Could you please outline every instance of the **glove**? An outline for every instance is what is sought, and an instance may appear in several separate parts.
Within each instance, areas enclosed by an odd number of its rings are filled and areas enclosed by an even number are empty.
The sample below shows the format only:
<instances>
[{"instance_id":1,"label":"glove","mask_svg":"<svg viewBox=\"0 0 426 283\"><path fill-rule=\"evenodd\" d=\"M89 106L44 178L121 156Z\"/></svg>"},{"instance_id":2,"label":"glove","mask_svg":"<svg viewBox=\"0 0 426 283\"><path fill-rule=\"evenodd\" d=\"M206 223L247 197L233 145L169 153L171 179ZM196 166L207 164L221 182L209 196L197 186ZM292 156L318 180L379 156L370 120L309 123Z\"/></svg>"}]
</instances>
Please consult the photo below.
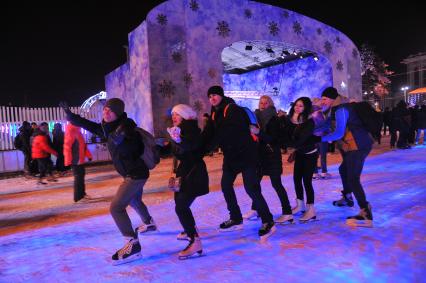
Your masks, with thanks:
<instances>
[{"instance_id":1,"label":"glove","mask_svg":"<svg viewBox=\"0 0 426 283\"><path fill-rule=\"evenodd\" d=\"M66 101L62 101L59 103L59 107L61 107L66 114L72 113L69 107L67 102Z\"/></svg>"},{"instance_id":2,"label":"glove","mask_svg":"<svg viewBox=\"0 0 426 283\"><path fill-rule=\"evenodd\" d=\"M251 134L258 135L260 131L260 130L257 126L251 125L250 126L250 130Z\"/></svg>"},{"instance_id":3,"label":"glove","mask_svg":"<svg viewBox=\"0 0 426 283\"><path fill-rule=\"evenodd\" d=\"M167 128L167 130L172 140L176 142L176 143L180 143L181 141L180 132L181 134L181 129L178 127L170 127L172 128Z\"/></svg>"}]
</instances>

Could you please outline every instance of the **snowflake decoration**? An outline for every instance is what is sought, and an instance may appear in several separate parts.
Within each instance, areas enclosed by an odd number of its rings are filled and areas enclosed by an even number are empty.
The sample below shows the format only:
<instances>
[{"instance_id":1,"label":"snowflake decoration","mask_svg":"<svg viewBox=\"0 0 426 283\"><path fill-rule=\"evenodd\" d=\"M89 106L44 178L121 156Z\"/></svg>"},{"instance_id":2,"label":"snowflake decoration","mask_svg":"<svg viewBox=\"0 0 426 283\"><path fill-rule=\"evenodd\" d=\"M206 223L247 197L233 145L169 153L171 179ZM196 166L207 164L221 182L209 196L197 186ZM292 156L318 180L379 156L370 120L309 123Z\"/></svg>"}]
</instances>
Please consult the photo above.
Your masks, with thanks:
<instances>
[{"instance_id":1,"label":"snowflake decoration","mask_svg":"<svg viewBox=\"0 0 426 283\"><path fill-rule=\"evenodd\" d=\"M208 71L208 73L209 77L213 79L215 78L217 74L216 75L216 70L214 68L210 68Z\"/></svg>"},{"instance_id":2,"label":"snowflake decoration","mask_svg":"<svg viewBox=\"0 0 426 283\"><path fill-rule=\"evenodd\" d=\"M193 11L197 11L199 9L199 5L197 1L195 0L191 0L190 3L190 9Z\"/></svg>"},{"instance_id":3,"label":"snowflake decoration","mask_svg":"<svg viewBox=\"0 0 426 283\"><path fill-rule=\"evenodd\" d=\"M284 11L282 14L283 17L287 19L288 17L289 19L289 12L288 11Z\"/></svg>"},{"instance_id":4,"label":"snowflake decoration","mask_svg":"<svg viewBox=\"0 0 426 283\"><path fill-rule=\"evenodd\" d=\"M316 32L317 32L318 35L321 35L322 33L322 29L321 28L317 28Z\"/></svg>"},{"instance_id":5,"label":"snowflake decoration","mask_svg":"<svg viewBox=\"0 0 426 283\"><path fill-rule=\"evenodd\" d=\"M357 58L358 54L358 52L356 48L353 48L352 52L352 56L355 58Z\"/></svg>"},{"instance_id":6,"label":"snowflake decoration","mask_svg":"<svg viewBox=\"0 0 426 283\"><path fill-rule=\"evenodd\" d=\"M245 9L244 12L245 17L249 19L252 17L252 11L249 9Z\"/></svg>"},{"instance_id":7,"label":"snowflake decoration","mask_svg":"<svg viewBox=\"0 0 426 283\"><path fill-rule=\"evenodd\" d=\"M185 73L183 77L183 81L184 81L186 87L188 87L192 84L193 80L191 73Z\"/></svg>"},{"instance_id":8,"label":"snowflake decoration","mask_svg":"<svg viewBox=\"0 0 426 283\"><path fill-rule=\"evenodd\" d=\"M204 105L202 101L200 100L196 100L193 105L193 109L198 113L202 111L204 109Z\"/></svg>"},{"instance_id":9,"label":"snowflake decoration","mask_svg":"<svg viewBox=\"0 0 426 283\"><path fill-rule=\"evenodd\" d=\"M156 19L158 23L159 24L164 26L165 24L166 26L168 19L167 21L167 16L163 14L158 14Z\"/></svg>"},{"instance_id":10,"label":"snowflake decoration","mask_svg":"<svg viewBox=\"0 0 426 283\"><path fill-rule=\"evenodd\" d=\"M163 98L169 98L175 95L175 86L174 86L172 81L164 80L163 81L159 83L159 91L161 94Z\"/></svg>"},{"instance_id":11,"label":"snowflake decoration","mask_svg":"<svg viewBox=\"0 0 426 283\"><path fill-rule=\"evenodd\" d=\"M336 38L336 42L339 43L341 43L341 41L340 37L337 36Z\"/></svg>"},{"instance_id":12,"label":"snowflake decoration","mask_svg":"<svg viewBox=\"0 0 426 283\"><path fill-rule=\"evenodd\" d=\"M344 67L342 62L339 60L336 64L336 66L337 70L342 71Z\"/></svg>"},{"instance_id":13,"label":"snowflake decoration","mask_svg":"<svg viewBox=\"0 0 426 283\"><path fill-rule=\"evenodd\" d=\"M293 30L296 34L300 35L302 32L302 28L299 22L295 21L297 22L294 22L293 26Z\"/></svg>"},{"instance_id":14,"label":"snowflake decoration","mask_svg":"<svg viewBox=\"0 0 426 283\"><path fill-rule=\"evenodd\" d=\"M217 30L219 35L223 37L225 37L229 36L230 31L231 31L227 22L225 21L222 21L218 22L216 29Z\"/></svg>"},{"instance_id":15,"label":"snowflake decoration","mask_svg":"<svg viewBox=\"0 0 426 283\"><path fill-rule=\"evenodd\" d=\"M274 36L277 36L279 32L279 28L277 23L273 21L271 22L269 22L268 26L270 34Z\"/></svg>"},{"instance_id":16,"label":"snowflake decoration","mask_svg":"<svg viewBox=\"0 0 426 283\"><path fill-rule=\"evenodd\" d=\"M332 53L332 46L330 42L328 41L326 41L324 45L324 48L327 53L330 54Z\"/></svg>"},{"instance_id":17,"label":"snowflake decoration","mask_svg":"<svg viewBox=\"0 0 426 283\"><path fill-rule=\"evenodd\" d=\"M175 50L172 54L172 58L175 63L180 63L182 61L182 57L181 53L180 53L176 51Z\"/></svg>"}]
</instances>

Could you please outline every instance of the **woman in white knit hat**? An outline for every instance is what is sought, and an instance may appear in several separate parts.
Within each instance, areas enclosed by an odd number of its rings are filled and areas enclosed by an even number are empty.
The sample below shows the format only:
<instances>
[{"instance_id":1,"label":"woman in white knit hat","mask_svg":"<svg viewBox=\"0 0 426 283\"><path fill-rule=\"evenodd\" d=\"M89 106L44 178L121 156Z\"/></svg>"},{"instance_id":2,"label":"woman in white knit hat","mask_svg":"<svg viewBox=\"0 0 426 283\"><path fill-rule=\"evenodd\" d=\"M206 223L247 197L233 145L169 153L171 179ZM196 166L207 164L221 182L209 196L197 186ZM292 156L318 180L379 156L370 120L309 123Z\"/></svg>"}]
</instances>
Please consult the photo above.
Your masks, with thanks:
<instances>
[{"instance_id":1,"label":"woman in white knit hat","mask_svg":"<svg viewBox=\"0 0 426 283\"><path fill-rule=\"evenodd\" d=\"M203 158L203 153L200 128L198 127L197 114L191 107L185 104L178 104L172 108L172 117L173 127L167 129L173 141L173 154L180 164L173 170L176 175L175 181L180 184L169 184L170 188L175 191L174 195L175 203L175 211L184 229L177 237L180 240L189 240L188 246L179 253L179 259L185 259L197 253L201 255L202 251L202 247L200 239L190 207L196 197L209 193L209 183L207 170ZM176 179L180 179L179 183Z\"/></svg>"}]
</instances>

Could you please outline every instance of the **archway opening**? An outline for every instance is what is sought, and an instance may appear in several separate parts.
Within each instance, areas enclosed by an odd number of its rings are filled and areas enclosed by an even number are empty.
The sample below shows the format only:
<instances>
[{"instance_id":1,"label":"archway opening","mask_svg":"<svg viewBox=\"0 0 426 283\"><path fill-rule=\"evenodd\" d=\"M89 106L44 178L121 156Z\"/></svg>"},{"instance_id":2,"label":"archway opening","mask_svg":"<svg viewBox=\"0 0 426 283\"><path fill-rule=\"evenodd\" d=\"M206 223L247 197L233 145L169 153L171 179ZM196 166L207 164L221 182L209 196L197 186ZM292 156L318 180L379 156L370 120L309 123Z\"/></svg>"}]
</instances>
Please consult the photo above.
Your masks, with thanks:
<instances>
[{"instance_id":1,"label":"archway opening","mask_svg":"<svg viewBox=\"0 0 426 283\"><path fill-rule=\"evenodd\" d=\"M252 40L244 40L233 43L223 49L221 56L224 69L223 74L223 82L226 95L232 97L238 104L254 109L258 108L258 102L261 95L271 95L277 109L288 110L292 102L299 97L306 96L313 98L319 97L323 89L333 84L332 66L326 57L316 52L283 42Z\"/></svg>"}]
</instances>

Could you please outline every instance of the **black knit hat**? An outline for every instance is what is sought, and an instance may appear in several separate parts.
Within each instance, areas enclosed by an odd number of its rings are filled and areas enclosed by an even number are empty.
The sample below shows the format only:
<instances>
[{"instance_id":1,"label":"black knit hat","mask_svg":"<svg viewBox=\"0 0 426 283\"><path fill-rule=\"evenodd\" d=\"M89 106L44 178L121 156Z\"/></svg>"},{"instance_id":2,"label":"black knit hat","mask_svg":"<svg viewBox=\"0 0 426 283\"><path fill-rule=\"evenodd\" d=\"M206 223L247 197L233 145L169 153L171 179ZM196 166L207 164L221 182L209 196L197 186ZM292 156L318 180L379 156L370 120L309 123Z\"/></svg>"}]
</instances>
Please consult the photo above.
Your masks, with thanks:
<instances>
[{"instance_id":1,"label":"black knit hat","mask_svg":"<svg viewBox=\"0 0 426 283\"><path fill-rule=\"evenodd\" d=\"M335 99L337 98L339 94L338 93L336 88L332 87L328 87L323 91L321 96L324 96L334 100Z\"/></svg>"},{"instance_id":2,"label":"black knit hat","mask_svg":"<svg viewBox=\"0 0 426 283\"><path fill-rule=\"evenodd\" d=\"M107 100L104 106L110 108L112 112L114 112L117 116L117 117L121 116L124 112L125 105L123 101L121 99L117 98L112 98Z\"/></svg>"},{"instance_id":3,"label":"black knit hat","mask_svg":"<svg viewBox=\"0 0 426 283\"><path fill-rule=\"evenodd\" d=\"M212 94L218 95L224 97L224 91L222 87L217 85L213 86L211 86L208 90L207 95L208 97L211 93Z\"/></svg>"}]
</instances>

